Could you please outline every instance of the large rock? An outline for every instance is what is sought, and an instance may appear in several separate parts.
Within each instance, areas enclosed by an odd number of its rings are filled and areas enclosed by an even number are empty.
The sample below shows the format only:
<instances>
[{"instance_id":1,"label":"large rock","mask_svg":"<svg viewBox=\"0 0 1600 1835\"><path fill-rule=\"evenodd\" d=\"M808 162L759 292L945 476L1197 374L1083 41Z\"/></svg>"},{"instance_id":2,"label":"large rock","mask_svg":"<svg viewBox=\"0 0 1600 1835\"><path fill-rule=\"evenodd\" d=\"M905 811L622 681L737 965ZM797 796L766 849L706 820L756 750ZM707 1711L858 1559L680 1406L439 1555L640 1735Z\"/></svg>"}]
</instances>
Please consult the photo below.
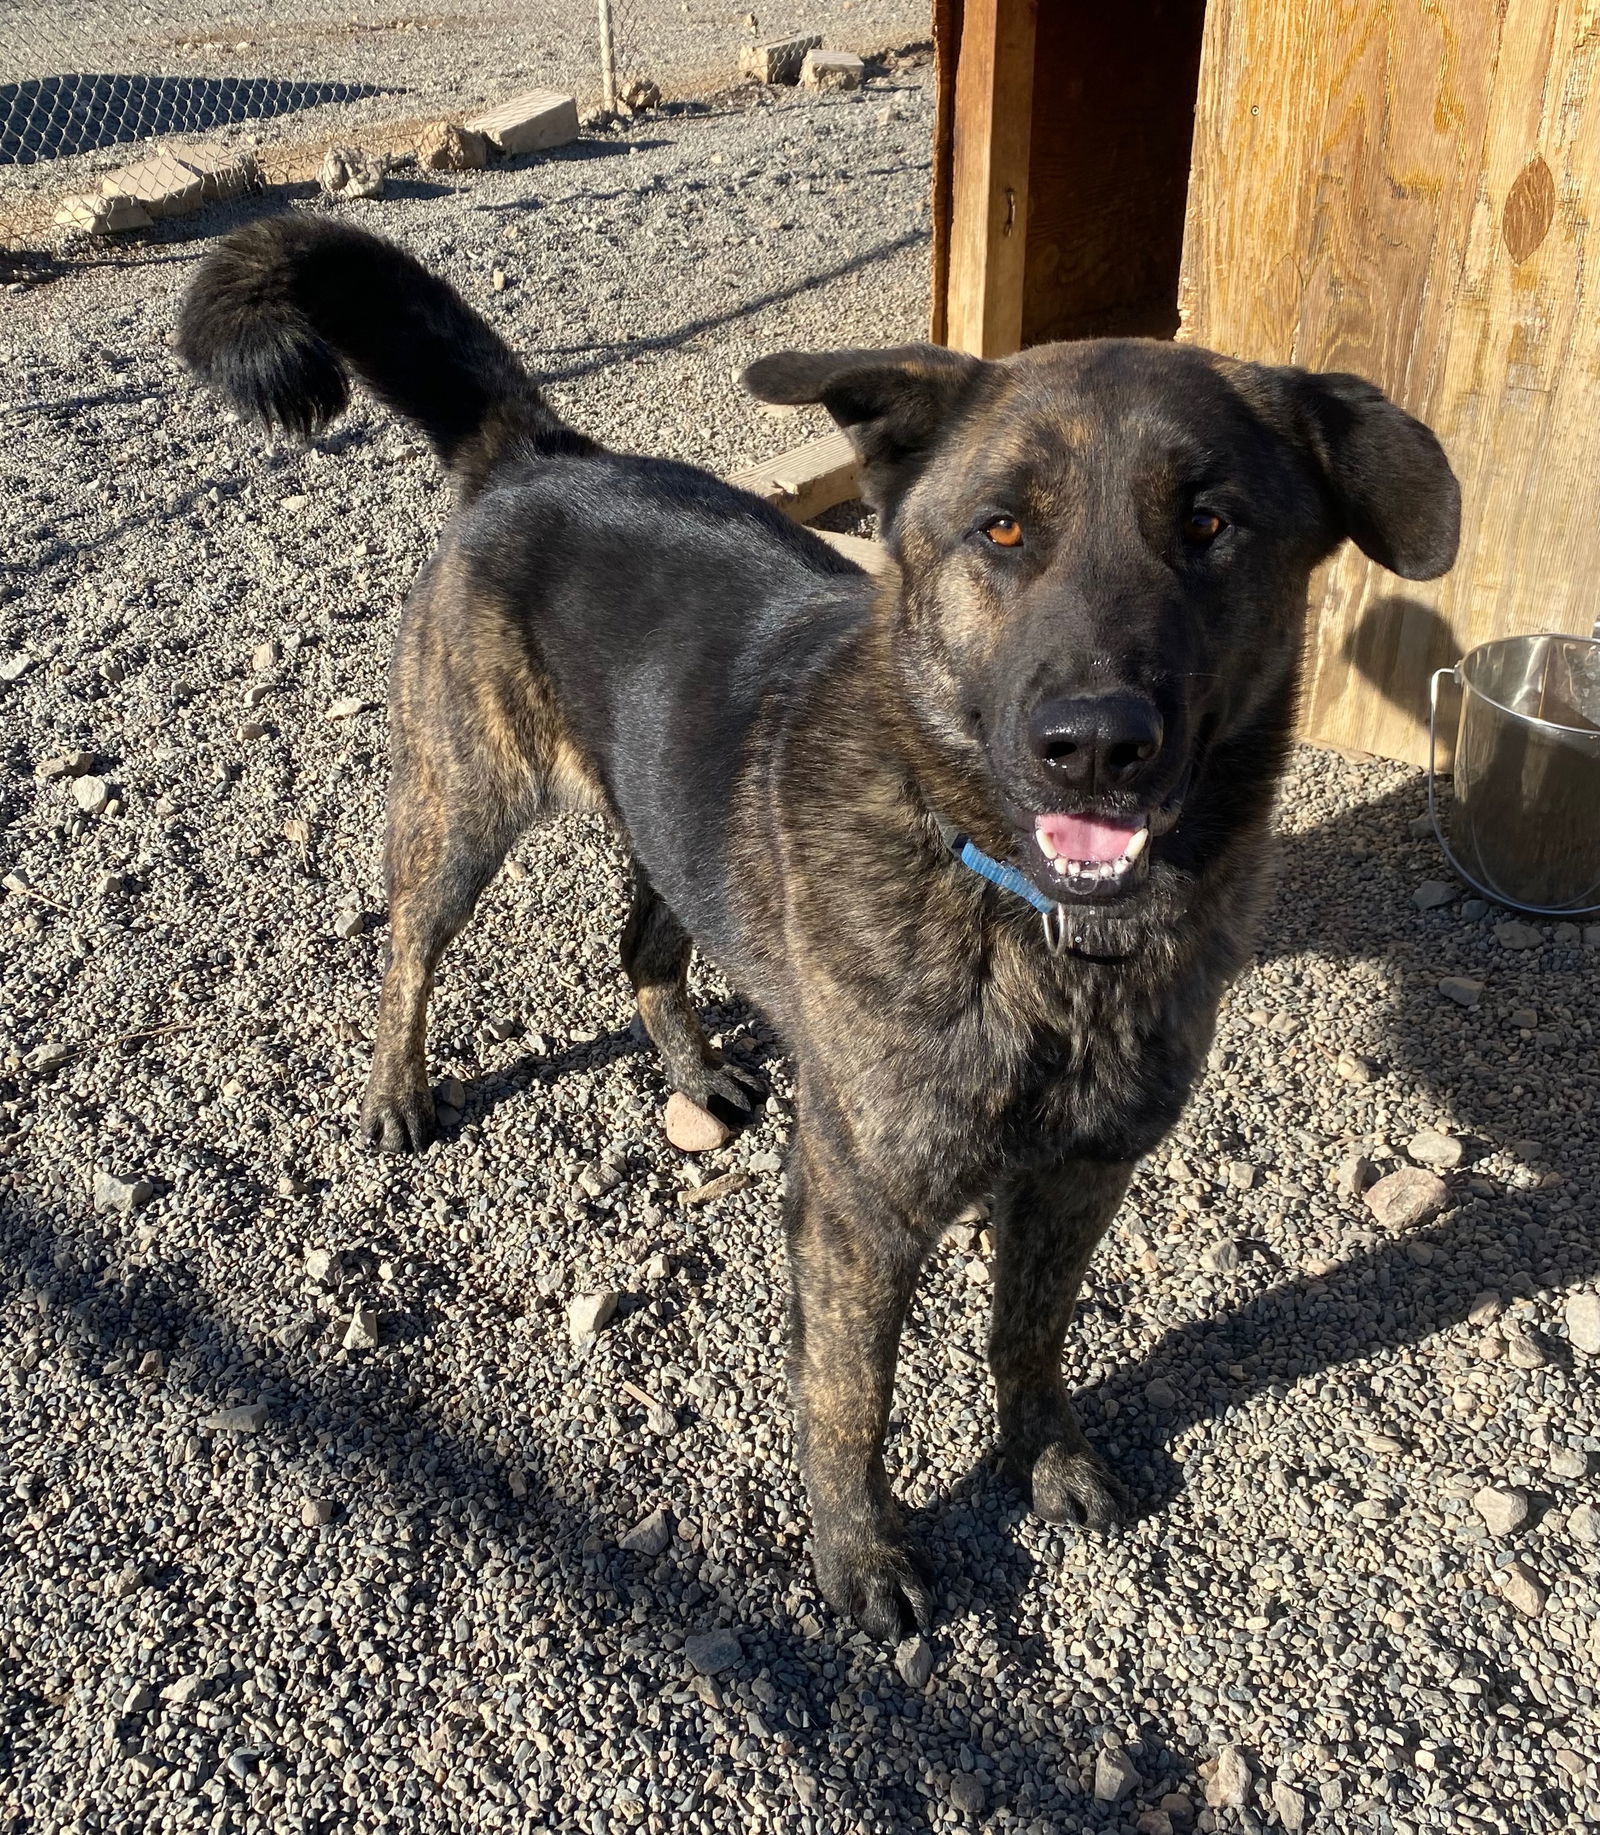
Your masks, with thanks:
<instances>
[{"instance_id":1,"label":"large rock","mask_svg":"<svg viewBox=\"0 0 1600 1835\"><path fill-rule=\"evenodd\" d=\"M1403 1229L1431 1221L1450 1204L1449 1187L1434 1173L1418 1167L1407 1167L1380 1179L1363 1193L1365 1202L1376 1219L1387 1228Z\"/></svg>"},{"instance_id":2,"label":"large rock","mask_svg":"<svg viewBox=\"0 0 1600 1835\"><path fill-rule=\"evenodd\" d=\"M384 195L385 177L382 163L352 146L335 145L328 148L320 169L320 185L326 195L337 198L379 199Z\"/></svg>"},{"instance_id":3,"label":"large rock","mask_svg":"<svg viewBox=\"0 0 1600 1835\"><path fill-rule=\"evenodd\" d=\"M619 1295L612 1290L575 1295L569 1303L567 1313L569 1335L574 1345L581 1346L592 1340L610 1321L617 1309Z\"/></svg>"},{"instance_id":4,"label":"large rock","mask_svg":"<svg viewBox=\"0 0 1600 1835\"><path fill-rule=\"evenodd\" d=\"M487 165L490 151L486 134L452 122L442 121L427 127L419 138L416 155L419 167L429 170L458 171L481 169Z\"/></svg>"}]
</instances>

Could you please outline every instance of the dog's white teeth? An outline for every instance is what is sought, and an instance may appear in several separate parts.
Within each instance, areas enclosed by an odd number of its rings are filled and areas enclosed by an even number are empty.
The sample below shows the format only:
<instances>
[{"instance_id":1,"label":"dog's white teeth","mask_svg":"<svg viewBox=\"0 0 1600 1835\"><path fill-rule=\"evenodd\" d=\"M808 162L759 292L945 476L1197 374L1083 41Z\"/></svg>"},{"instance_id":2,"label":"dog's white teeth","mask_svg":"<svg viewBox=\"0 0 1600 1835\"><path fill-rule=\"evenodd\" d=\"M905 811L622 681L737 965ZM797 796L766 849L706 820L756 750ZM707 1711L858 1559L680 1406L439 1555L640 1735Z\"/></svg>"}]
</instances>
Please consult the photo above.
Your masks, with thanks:
<instances>
[{"instance_id":1,"label":"dog's white teeth","mask_svg":"<svg viewBox=\"0 0 1600 1835\"><path fill-rule=\"evenodd\" d=\"M1142 826L1134 832L1125 848L1122 858L1126 863L1136 861L1149 841L1149 828Z\"/></svg>"},{"instance_id":2,"label":"dog's white teeth","mask_svg":"<svg viewBox=\"0 0 1600 1835\"><path fill-rule=\"evenodd\" d=\"M1036 831L1037 841L1042 852L1050 859L1059 865L1060 857L1048 833L1041 828Z\"/></svg>"}]
</instances>

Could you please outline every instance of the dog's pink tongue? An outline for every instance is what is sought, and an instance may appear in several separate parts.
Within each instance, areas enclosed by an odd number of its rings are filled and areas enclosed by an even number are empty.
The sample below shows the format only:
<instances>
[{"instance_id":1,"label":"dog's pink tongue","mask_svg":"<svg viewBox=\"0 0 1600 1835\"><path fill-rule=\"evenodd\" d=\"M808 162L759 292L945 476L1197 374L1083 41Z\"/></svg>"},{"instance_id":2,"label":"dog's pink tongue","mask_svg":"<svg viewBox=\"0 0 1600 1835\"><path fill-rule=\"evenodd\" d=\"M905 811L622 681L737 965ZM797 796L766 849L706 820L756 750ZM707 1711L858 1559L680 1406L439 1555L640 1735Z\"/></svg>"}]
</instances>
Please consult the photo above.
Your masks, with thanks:
<instances>
[{"instance_id":1,"label":"dog's pink tongue","mask_svg":"<svg viewBox=\"0 0 1600 1835\"><path fill-rule=\"evenodd\" d=\"M1094 863L1113 862L1121 858L1133 833L1141 824L1137 821L1123 821L1083 814L1047 814L1036 817L1036 830L1058 859Z\"/></svg>"}]
</instances>

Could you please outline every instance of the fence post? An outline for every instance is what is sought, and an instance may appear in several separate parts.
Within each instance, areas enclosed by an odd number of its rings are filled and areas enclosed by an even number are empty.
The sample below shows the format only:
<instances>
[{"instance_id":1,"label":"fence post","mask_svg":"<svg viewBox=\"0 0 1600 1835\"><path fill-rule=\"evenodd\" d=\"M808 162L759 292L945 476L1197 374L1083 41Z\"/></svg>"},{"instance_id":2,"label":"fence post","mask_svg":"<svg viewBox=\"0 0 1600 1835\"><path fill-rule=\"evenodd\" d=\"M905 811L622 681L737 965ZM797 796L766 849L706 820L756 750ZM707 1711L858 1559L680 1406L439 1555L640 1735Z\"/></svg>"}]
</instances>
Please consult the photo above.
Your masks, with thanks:
<instances>
[{"instance_id":1,"label":"fence post","mask_svg":"<svg viewBox=\"0 0 1600 1835\"><path fill-rule=\"evenodd\" d=\"M598 0L599 40L603 107L608 114L615 114L617 105L616 66L613 33L612 0Z\"/></svg>"}]
</instances>

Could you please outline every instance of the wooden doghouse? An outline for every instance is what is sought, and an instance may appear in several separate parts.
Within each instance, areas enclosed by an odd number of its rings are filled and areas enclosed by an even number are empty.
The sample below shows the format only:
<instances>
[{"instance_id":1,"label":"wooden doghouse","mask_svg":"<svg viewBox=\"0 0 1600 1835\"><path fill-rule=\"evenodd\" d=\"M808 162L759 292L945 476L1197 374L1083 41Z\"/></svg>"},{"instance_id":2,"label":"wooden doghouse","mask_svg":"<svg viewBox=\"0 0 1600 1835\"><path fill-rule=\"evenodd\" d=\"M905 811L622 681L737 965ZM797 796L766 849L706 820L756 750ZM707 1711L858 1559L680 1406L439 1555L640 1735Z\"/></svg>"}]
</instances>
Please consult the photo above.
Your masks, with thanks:
<instances>
[{"instance_id":1,"label":"wooden doghouse","mask_svg":"<svg viewBox=\"0 0 1600 1835\"><path fill-rule=\"evenodd\" d=\"M933 337L989 357L1049 339L1102 335L1180 336L1246 359L1365 374L1438 431L1464 484L1464 545L1452 575L1428 586L1396 581L1348 547L1314 585L1303 730L1317 741L1424 761L1428 675L1488 637L1545 629L1587 633L1600 610L1600 287L1590 293L1585 244L1600 175L1600 33L1590 7L1549 0L1086 0L936 0L940 87L936 150Z\"/></svg>"}]
</instances>

